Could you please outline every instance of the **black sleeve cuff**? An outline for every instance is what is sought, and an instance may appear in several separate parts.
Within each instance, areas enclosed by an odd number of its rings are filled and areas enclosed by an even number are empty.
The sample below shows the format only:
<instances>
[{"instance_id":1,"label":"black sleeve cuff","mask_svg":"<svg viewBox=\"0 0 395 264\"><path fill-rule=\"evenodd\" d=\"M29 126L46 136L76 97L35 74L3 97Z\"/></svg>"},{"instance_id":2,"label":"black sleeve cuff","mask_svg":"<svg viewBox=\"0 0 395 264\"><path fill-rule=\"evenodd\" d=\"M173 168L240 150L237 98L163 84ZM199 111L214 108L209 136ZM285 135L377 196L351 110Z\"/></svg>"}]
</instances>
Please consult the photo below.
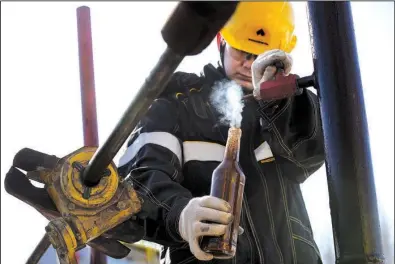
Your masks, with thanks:
<instances>
[{"instance_id":1,"label":"black sleeve cuff","mask_svg":"<svg viewBox=\"0 0 395 264\"><path fill-rule=\"evenodd\" d=\"M169 236L176 242L185 242L181 236L179 232L179 223L180 215L182 211L186 206L190 200L192 198L181 198L172 206L170 211L168 212L165 223L166 223L166 229Z\"/></svg>"}]
</instances>

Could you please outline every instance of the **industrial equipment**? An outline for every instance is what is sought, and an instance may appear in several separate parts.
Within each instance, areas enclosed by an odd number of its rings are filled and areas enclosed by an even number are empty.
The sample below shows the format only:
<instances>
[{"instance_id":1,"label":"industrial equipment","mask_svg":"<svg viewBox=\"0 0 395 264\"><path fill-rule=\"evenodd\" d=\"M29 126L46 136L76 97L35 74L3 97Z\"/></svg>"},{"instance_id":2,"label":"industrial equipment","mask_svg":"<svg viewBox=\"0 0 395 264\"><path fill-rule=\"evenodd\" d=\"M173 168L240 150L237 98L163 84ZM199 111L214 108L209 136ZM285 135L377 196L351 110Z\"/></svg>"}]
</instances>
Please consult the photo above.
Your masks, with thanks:
<instances>
[{"instance_id":1,"label":"industrial equipment","mask_svg":"<svg viewBox=\"0 0 395 264\"><path fill-rule=\"evenodd\" d=\"M109 137L102 146L97 146L97 124L94 100L87 104L89 98L94 99L93 73L91 49L85 57L81 52L89 44L81 42L84 34L79 27L80 47L81 83L83 103L85 146L61 159L54 158L54 164L27 174L28 178L45 183L49 195L60 214L52 217L46 229L47 233L31 257L28 263L36 263L41 255L50 244L54 246L62 264L76 263L74 253L99 236L136 214L143 205L131 184L119 177L113 159L151 103L163 90L170 77L185 56L198 54L206 48L234 11L239 2L180 2L162 29L162 36L168 46ZM343 264L384 263L372 166L367 125L350 2L312 2L308 4L314 66L314 75L301 78L293 75L282 77L264 84L260 91L270 91L263 96L267 99L292 96L300 89L312 86L317 89L320 102L326 150L326 163L336 258L336 263ZM11 178L6 178L5 186L8 192L40 210L24 192L22 183L19 188L8 188ZM79 15L79 26L83 24L83 12L90 13L86 6L78 9Z\"/></svg>"}]
</instances>

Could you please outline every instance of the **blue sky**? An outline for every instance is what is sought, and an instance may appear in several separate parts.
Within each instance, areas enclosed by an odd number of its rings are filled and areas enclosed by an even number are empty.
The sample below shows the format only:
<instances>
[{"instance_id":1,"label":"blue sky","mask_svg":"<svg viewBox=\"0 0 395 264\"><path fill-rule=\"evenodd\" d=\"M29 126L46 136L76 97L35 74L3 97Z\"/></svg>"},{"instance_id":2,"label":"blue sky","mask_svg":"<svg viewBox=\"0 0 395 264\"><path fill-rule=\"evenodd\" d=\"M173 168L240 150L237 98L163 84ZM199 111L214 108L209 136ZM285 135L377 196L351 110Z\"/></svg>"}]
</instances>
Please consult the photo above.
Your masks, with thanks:
<instances>
[{"instance_id":1,"label":"blue sky","mask_svg":"<svg viewBox=\"0 0 395 264\"><path fill-rule=\"evenodd\" d=\"M81 112L77 38L75 9L84 2L32 2L4 2L1 9L1 37L2 41L1 64L1 125L2 129L1 172L2 181L12 161L14 154L24 146L48 153L63 156L83 146ZM160 35L161 28L176 2L157 2L101 3L89 2L92 18L95 69L96 95L100 143L105 140L166 46ZM369 128L372 156L381 218L389 220L393 245L394 221L394 129L394 14L393 2L353 2L352 5ZM2 239L1 261L5 263L23 263L43 234L47 221L32 208L10 196L1 187ZM323 167L303 185L303 191L317 242L322 252L333 248L325 172ZM310 74L313 70L305 9L305 3L299 1L295 6L297 21L296 30L299 41L293 53L294 63L293 72L302 76ZM198 73L205 64L210 62L215 64L218 60L218 53L214 42L200 55L186 58L178 69ZM24 235L15 236L15 230Z\"/></svg>"}]
</instances>

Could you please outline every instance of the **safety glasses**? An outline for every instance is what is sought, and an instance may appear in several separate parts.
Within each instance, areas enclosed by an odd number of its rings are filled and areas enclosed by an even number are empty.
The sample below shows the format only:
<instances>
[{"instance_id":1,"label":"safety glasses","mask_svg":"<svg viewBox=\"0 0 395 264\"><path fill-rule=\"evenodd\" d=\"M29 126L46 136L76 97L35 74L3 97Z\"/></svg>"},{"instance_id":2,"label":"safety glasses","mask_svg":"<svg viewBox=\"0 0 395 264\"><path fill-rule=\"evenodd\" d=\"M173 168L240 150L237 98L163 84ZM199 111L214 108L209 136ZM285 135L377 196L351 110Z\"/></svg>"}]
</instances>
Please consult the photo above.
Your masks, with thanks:
<instances>
[{"instance_id":1,"label":"safety glasses","mask_svg":"<svg viewBox=\"0 0 395 264\"><path fill-rule=\"evenodd\" d=\"M255 60L257 57L257 55L256 55L234 48L227 44L226 47L226 48L228 51L228 52L233 59L240 62L245 61L252 60L250 59Z\"/></svg>"}]
</instances>

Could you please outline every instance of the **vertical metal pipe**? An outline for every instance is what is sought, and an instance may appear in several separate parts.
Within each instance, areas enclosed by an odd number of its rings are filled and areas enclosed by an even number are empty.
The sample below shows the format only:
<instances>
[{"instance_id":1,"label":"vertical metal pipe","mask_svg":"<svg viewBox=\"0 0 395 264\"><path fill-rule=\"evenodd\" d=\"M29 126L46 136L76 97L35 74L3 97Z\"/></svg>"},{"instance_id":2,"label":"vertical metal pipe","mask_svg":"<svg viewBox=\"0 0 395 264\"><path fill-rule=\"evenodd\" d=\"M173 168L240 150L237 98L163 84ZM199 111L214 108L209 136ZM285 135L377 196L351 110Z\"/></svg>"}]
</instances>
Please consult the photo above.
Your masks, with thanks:
<instances>
[{"instance_id":1,"label":"vertical metal pipe","mask_svg":"<svg viewBox=\"0 0 395 264\"><path fill-rule=\"evenodd\" d=\"M77 17L78 39L79 58L80 76L81 95L82 115L83 126L84 144L86 146L99 146L98 137L98 130L96 108L94 73L92 41L90 8L86 6L77 7Z\"/></svg>"},{"instance_id":2,"label":"vertical metal pipe","mask_svg":"<svg viewBox=\"0 0 395 264\"><path fill-rule=\"evenodd\" d=\"M81 95L82 117L83 126L84 146L93 146L98 147L99 143L98 138L98 130L96 108L95 88L94 77L93 53L92 42L91 20L90 15L90 8L86 6L77 7L77 19L78 41L79 56L80 78ZM106 264L106 256L100 252L91 247L91 264Z\"/></svg>"},{"instance_id":3,"label":"vertical metal pipe","mask_svg":"<svg viewBox=\"0 0 395 264\"><path fill-rule=\"evenodd\" d=\"M374 180L369 143L369 137L359 65L350 1L332 2L310 1L308 7L314 65L321 108L326 154L326 166L334 240L337 264L383 263L383 259L380 229Z\"/></svg>"}]
</instances>

